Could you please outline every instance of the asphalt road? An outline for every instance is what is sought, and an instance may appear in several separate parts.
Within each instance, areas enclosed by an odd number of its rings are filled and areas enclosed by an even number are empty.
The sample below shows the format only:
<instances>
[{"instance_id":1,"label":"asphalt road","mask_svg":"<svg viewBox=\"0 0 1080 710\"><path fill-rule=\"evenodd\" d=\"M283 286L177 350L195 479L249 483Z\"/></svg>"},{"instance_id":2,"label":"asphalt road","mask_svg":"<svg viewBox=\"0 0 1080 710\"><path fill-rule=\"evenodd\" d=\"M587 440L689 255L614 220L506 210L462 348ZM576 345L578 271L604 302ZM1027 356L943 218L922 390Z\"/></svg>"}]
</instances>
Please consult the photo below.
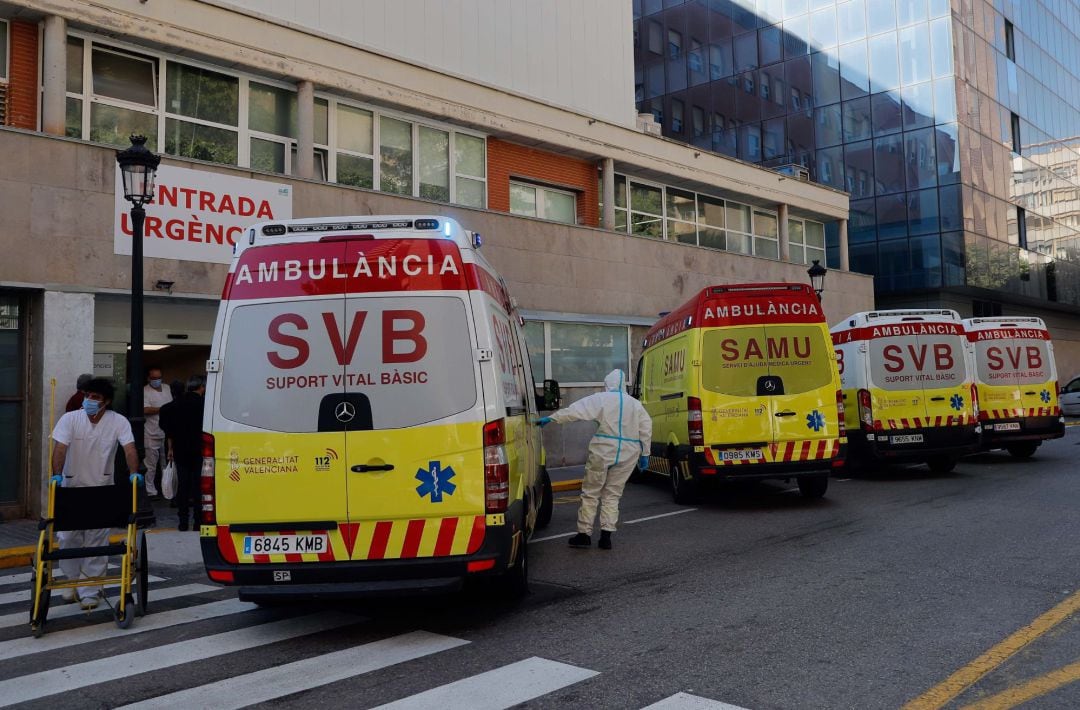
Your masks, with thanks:
<instances>
[{"instance_id":1,"label":"asphalt road","mask_svg":"<svg viewBox=\"0 0 1080 710\"><path fill-rule=\"evenodd\" d=\"M1045 444L1029 462L996 452L965 459L950 476L933 476L923 467L900 468L854 480L834 479L822 501L803 501L793 485L765 484L710 497L692 508L675 506L662 481L627 487L614 551L572 550L565 545L576 515L576 497L561 493L552 524L530 545L533 591L515 606L478 591L446 598L259 609L237 603L233 591L211 587L197 567L160 569L152 612L126 633L114 631L105 612L56 618L42 641L29 641L26 625L12 625L27 607L7 594L26 587L0 577L0 706L18 701L29 707L114 707L158 697L163 707L237 707L265 699L275 707L371 707L407 698L401 707L504 707L523 699L529 708L641 708L666 700L668 707L697 707L682 693L747 708L896 708L923 696L917 707L962 707L981 700L1001 709L1033 697L1024 708L1080 708L1080 625L1073 613L1080 608L1080 488L1075 480L1080 428L1070 428L1065 439ZM173 695L196 687L199 695Z\"/></svg>"}]
</instances>

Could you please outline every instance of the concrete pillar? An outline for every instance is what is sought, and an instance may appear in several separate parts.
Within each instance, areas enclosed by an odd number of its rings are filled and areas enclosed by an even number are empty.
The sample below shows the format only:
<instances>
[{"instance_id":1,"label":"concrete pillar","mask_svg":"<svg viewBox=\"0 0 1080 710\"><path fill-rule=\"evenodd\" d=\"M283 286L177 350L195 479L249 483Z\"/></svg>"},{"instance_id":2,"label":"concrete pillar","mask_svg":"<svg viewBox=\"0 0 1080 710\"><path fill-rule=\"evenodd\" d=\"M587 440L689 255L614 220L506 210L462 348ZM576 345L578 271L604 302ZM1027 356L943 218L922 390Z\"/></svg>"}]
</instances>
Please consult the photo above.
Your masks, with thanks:
<instances>
[{"instance_id":1,"label":"concrete pillar","mask_svg":"<svg viewBox=\"0 0 1080 710\"><path fill-rule=\"evenodd\" d=\"M609 230L615 230L615 184L614 161L612 158L605 158L602 163L602 199L603 205L602 224L602 228Z\"/></svg>"},{"instance_id":2,"label":"concrete pillar","mask_svg":"<svg viewBox=\"0 0 1080 710\"><path fill-rule=\"evenodd\" d=\"M779 256L781 261L786 262L790 262L790 242L788 226L788 215L789 209L787 203L782 203L777 205L777 212L779 243Z\"/></svg>"},{"instance_id":3,"label":"concrete pillar","mask_svg":"<svg viewBox=\"0 0 1080 710\"><path fill-rule=\"evenodd\" d=\"M65 135L66 109L66 76L67 72L66 61L67 56L66 43L66 21L63 17L51 15L44 20L42 78L43 86L42 109L42 129L44 133L60 136Z\"/></svg>"},{"instance_id":4,"label":"concrete pillar","mask_svg":"<svg viewBox=\"0 0 1080 710\"><path fill-rule=\"evenodd\" d=\"M839 248L840 258L840 262L839 266L842 271L850 271L848 241L848 219L839 219L838 224Z\"/></svg>"},{"instance_id":5,"label":"concrete pillar","mask_svg":"<svg viewBox=\"0 0 1080 710\"><path fill-rule=\"evenodd\" d=\"M298 85L298 133L296 174L302 178L315 179L314 160L314 122L315 118L314 103L314 84L310 81L300 81Z\"/></svg>"}]
</instances>

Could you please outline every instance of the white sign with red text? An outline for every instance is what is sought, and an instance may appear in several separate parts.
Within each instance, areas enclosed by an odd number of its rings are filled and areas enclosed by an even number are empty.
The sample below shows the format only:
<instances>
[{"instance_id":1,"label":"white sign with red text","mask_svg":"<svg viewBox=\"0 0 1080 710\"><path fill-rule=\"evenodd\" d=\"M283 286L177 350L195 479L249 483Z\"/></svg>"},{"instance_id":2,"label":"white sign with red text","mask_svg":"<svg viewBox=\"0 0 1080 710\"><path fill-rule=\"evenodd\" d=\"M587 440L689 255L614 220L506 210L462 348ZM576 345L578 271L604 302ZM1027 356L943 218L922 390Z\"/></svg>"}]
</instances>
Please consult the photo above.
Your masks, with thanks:
<instances>
[{"instance_id":1,"label":"white sign with red text","mask_svg":"<svg viewBox=\"0 0 1080 710\"><path fill-rule=\"evenodd\" d=\"M144 256L182 260L226 264L230 263L233 253L232 245L247 226L260 221L290 219L292 215L292 188L288 185L164 165L157 170L154 201L145 206L146 213L143 248ZM118 166L115 173L114 250L116 254L131 255L132 227L129 202L124 198L122 177Z\"/></svg>"}]
</instances>

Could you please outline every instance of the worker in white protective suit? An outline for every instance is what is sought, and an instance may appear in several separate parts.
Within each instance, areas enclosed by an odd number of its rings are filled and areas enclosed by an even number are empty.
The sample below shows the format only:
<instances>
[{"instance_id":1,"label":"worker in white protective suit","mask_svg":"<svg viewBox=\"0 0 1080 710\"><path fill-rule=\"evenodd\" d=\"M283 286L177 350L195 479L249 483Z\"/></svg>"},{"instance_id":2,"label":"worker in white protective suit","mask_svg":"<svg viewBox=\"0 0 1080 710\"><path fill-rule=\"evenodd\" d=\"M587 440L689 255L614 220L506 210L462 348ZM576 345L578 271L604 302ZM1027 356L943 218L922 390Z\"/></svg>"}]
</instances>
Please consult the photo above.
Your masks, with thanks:
<instances>
[{"instance_id":1,"label":"worker in white protective suit","mask_svg":"<svg viewBox=\"0 0 1080 710\"><path fill-rule=\"evenodd\" d=\"M552 422L596 421L599 426L589 445L577 524L578 533L568 541L572 548L590 548L594 521L599 507L601 533L599 548L611 550L611 534L615 531L618 518L618 504L625 486L636 464L646 468L651 443L652 429L651 419L640 402L625 392L626 373L617 368L606 376L604 382L606 391L590 395L537 421L542 426Z\"/></svg>"}]
</instances>

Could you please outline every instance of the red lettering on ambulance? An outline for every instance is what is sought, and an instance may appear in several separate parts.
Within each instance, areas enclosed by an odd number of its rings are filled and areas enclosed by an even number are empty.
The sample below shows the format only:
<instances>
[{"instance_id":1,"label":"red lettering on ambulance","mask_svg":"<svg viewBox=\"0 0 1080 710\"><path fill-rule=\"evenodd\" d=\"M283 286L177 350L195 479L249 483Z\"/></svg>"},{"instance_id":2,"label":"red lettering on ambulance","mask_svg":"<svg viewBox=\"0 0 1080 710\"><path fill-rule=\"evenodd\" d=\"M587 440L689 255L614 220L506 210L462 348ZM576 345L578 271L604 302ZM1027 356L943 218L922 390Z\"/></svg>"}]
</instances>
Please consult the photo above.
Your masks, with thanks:
<instances>
[{"instance_id":1,"label":"red lettering on ambulance","mask_svg":"<svg viewBox=\"0 0 1080 710\"><path fill-rule=\"evenodd\" d=\"M275 317L268 326L268 337L272 342L296 349L296 354L292 357L286 357L274 351L267 352L267 358L272 365L281 369L292 369L303 365L307 360L310 354L309 344L303 338L281 332L282 326L286 324L292 325L302 331L309 329L305 319L297 314L282 314Z\"/></svg>"},{"instance_id":2,"label":"red lettering on ambulance","mask_svg":"<svg viewBox=\"0 0 1080 710\"><path fill-rule=\"evenodd\" d=\"M993 371L999 371L1003 369L1004 365L1004 361L1001 356L1001 348L994 346L987 349L988 368Z\"/></svg>"},{"instance_id":3,"label":"red lettering on ambulance","mask_svg":"<svg viewBox=\"0 0 1080 710\"><path fill-rule=\"evenodd\" d=\"M357 311L353 316L353 320L349 327L346 343L342 342L335 314L331 312L323 312L322 317L327 333L339 365L344 366L351 363L367 315L367 311Z\"/></svg>"},{"instance_id":4,"label":"red lettering on ambulance","mask_svg":"<svg viewBox=\"0 0 1080 710\"><path fill-rule=\"evenodd\" d=\"M1041 352L1039 348L1035 346L1027 346L1027 351L1028 369L1033 370L1042 368L1042 361Z\"/></svg>"},{"instance_id":5,"label":"red lettering on ambulance","mask_svg":"<svg viewBox=\"0 0 1080 710\"><path fill-rule=\"evenodd\" d=\"M383 363L404 363L420 361L425 355L427 350L427 342L422 333L426 320L421 312L413 310L388 310L383 312ZM411 352L399 353L395 351L395 344L399 341L411 341L413 345ZM395 322L406 320L411 321L411 327L403 330L395 329Z\"/></svg>"},{"instance_id":6,"label":"red lettering on ambulance","mask_svg":"<svg viewBox=\"0 0 1080 710\"><path fill-rule=\"evenodd\" d=\"M939 371L945 371L953 369L954 365L954 360L951 346L947 344L943 344L939 343L934 345L935 368Z\"/></svg>"}]
</instances>

